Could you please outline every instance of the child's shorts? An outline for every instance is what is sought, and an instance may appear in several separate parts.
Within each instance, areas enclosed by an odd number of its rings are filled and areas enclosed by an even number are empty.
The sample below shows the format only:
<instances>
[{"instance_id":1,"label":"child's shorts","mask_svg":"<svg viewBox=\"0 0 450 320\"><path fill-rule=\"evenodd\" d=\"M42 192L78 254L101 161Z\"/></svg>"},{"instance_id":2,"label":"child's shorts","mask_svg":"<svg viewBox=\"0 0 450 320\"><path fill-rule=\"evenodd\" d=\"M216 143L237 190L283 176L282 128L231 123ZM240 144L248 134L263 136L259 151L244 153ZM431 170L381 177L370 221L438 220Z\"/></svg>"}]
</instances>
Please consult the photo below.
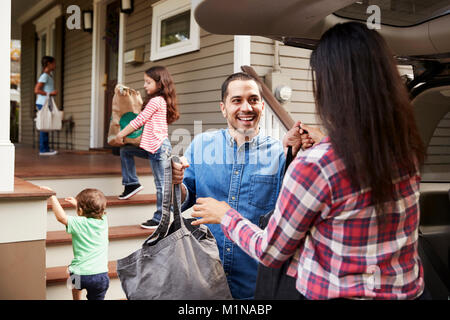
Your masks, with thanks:
<instances>
[{"instance_id":1,"label":"child's shorts","mask_svg":"<svg viewBox=\"0 0 450 320\"><path fill-rule=\"evenodd\" d=\"M104 300L105 295L109 287L110 280L107 272L104 273L97 274L91 275L79 275L70 273L70 279L75 288L79 290L86 289L87 291L87 300Z\"/></svg>"}]
</instances>

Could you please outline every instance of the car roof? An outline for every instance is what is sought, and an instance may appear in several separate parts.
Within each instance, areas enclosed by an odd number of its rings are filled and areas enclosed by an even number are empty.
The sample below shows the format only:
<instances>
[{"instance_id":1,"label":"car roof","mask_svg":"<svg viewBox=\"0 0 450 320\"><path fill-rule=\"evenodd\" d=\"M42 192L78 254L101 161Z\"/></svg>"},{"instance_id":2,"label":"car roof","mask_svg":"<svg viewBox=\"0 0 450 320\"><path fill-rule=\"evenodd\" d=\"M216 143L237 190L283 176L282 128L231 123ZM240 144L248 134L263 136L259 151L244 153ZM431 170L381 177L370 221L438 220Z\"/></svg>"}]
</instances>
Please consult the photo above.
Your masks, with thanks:
<instances>
[{"instance_id":1,"label":"car roof","mask_svg":"<svg viewBox=\"0 0 450 320\"><path fill-rule=\"evenodd\" d=\"M195 19L202 28L209 32L217 34L252 35L263 36L282 41L286 44L300 47L313 48L324 32L335 24L350 21L361 21L361 15L357 16L348 13L344 11L354 5L369 3L365 1L343 0L211 0L193 0L193 4ZM421 4L422 16L417 14L411 21L401 21L400 16L391 14L386 21L390 24L383 24L383 16L387 15L389 11L381 10L381 27L378 31L382 34L393 51L397 56L410 57L426 60L437 60L441 62L450 60L450 4L448 0L407 0L411 3ZM398 6L405 5L405 0L391 0L390 10L395 2ZM372 5L378 1L369 1ZM380 6L383 1L379 0Z\"/></svg>"}]
</instances>

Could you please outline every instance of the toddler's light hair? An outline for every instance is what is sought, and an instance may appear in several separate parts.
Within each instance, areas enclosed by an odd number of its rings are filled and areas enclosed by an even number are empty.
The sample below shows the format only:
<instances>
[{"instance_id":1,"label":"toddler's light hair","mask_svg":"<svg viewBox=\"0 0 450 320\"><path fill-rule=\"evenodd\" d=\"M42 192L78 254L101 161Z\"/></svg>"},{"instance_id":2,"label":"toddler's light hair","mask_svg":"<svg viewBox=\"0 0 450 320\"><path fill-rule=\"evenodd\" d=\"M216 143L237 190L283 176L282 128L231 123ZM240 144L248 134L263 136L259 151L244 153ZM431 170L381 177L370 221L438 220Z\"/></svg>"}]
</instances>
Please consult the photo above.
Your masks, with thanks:
<instances>
[{"instance_id":1,"label":"toddler's light hair","mask_svg":"<svg viewBox=\"0 0 450 320\"><path fill-rule=\"evenodd\" d=\"M88 188L83 190L76 196L77 204L77 210L82 209L82 215L89 218L101 219L105 213L106 205L107 201L105 195L99 189Z\"/></svg>"}]
</instances>

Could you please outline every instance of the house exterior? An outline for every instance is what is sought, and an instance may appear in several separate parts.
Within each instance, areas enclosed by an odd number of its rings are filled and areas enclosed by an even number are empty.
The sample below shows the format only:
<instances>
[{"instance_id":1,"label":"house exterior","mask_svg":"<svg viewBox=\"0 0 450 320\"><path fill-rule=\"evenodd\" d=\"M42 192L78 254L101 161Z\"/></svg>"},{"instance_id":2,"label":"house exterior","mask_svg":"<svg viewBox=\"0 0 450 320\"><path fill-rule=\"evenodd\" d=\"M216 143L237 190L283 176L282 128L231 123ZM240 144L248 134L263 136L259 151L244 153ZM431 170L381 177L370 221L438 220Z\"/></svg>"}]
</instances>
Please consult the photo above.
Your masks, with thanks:
<instances>
[{"instance_id":1,"label":"house exterior","mask_svg":"<svg viewBox=\"0 0 450 320\"><path fill-rule=\"evenodd\" d=\"M195 133L211 129L224 127L225 121L219 110L220 87L227 75L240 70L241 65L251 65L262 78L273 71L275 48L279 48L279 60L280 70L292 87L292 98L282 106L295 118L309 124L316 124L309 74L309 50L278 45L273 40L263 37L223 35L211 34L199 28L192 16L184 15L191 7L190 1L178 0L153 1L149 0L135 0L133 11L129 13L120 13L120 1L94 0L42 0L28 10L20 19L22 34L22 79L20 143L36 144L38 137L33 125L35 96L32 90L41 71L40 59L44 54L55 56L57 63L55 81L59 94L56 98L57 105L64 107L65 120L72 117L74 124L72 140L74 149L84 150L106 147L105 136L108 127L113 87L117 82L139 90L143 94L143 72L153 65L165 65L174 78L181 118L169 127L172 144L188 145L190 139L183 138L188 133L193 137ZM197 41L191 48L174 50L155 56L153 41L161 27L154 21L170 22L174 19L173 28L184 19L191 24L191 38ZM77 6L82 15L84 10L92 10L93 31L88 32L78 28L70 29L73 18L72 6ZM194 121L201 121L201 126L194 130Z\"/></svg>"},{"instance_id":2,"label":"house exterior","mask_svg":"<svg viewBox=\"0 0 450 320\"><path fill-rule=\"evenodd\" d=\"M317 125L309 66L310 50L287 46L268 38L257 36L214 35L199 27L193 18L191 0L136 0L132 1L106 0L31 0L17 21L21 29L21 90L19 143L37 146L38 134L34 128L35 104L34 86L41 72L40 58L46 54L56 57L57 67L54 77L57 91L56 104L64 109L64 118L72 121L73 128L69 138L62 129L60 140L69 139L71 149L88 150L108 147L106 140L114 85L118 83L137 89L143 94L143 75L145 70L155 65L165 65L174 78L181 118L169 127L169 137L176 153L182 154L194 136L206 130L224 128L226 123L219 109L221 84L228 75L241 70L241 66L251 66L259 77L263 78L271 93L277 93L283 86L288 89L280 98L282 108L286 111L291 121L300 120L306 124ZM6 281L17 283L23 273L28 275L17 288L37 288L29 291L45 297L45 279L32 276L36 274L45 274L45 248L46 228L45 221L47 192L34 190L26 193L5 194L0 202L1 225L0 230L0 270L4 270L11 261L20 268L10 279L0 278L0 286ZM0 192L11 192L17 187L33 189L29 184L14 181L14 147L9 140L9 127L3 124L0 128L0 146L2 178ZM434 134L430 149L434 148L436 156L428 160L430 165L447 161L446 148L443 152L441 145L447 143L449 135L448 126L450 119L448 113ZM279 138L288 127L280 118L275 105L267 103L262 126L266 133ZM8 13L12 1L3 2L0 25L6 27L10 22ZM41 268L23 266L15 260L18 256L31 257ZM0 97L5 100L10 90L2 83L10 81L8 76L0 84ZM132 12L120 12L121 2L133 3ZM9 33L0 34L0 43L9 42ZM8 52L8 58L0 57L1 62L9 60L9 43L0 52ZM19 290L8 297L28 298ZM411 67L399 67L401 73L412 74ZM0 110L1 119L10 119L6 110ZM29 228L23 228L24 220ZM67 148L67 144L59 147Z\"/></svg>"},{"instance_id":3,"label":"house exterior","mask_svg":"<svg viewBox=\"0 0 450 320\"><path fill-rule=\"evenodd\" d=\"M108 127L114 85L118 83L137 89L143 94L143 75L145 70L155 65L165 65L174 78L181 116L177 122L169 126L169 134L175 153L182 154L195 134L212 129L224 128L227 124L220 111L220 87L225 78L245 65L253 66L258 75L264 79L272 70L275 63L275 47L284 47L275 44L273 40L257 37L212 34L198 27L193 19L190 1L176 0L155 1L145 0L133 0L133 12L125 13L120 12L120 1L100 0L22 0L32 4L24 9L16 22L20 24L21 44L21 95L19 133L19 143L38 146L38 134L34 127L35 107L34 87L41 72L40 60L45 54L56 57L57 67L54 74L55 85L58 92L55 103L64 109L64 118L73 120L73 130L69 138L72 149L85 150L109 147L105 140ZM3 214L0 242L0 255L4 258L0 266L9 276L0 278L0 284L5 288L17 288L14 292L4 292L2 298L41 299L46 297L46 276L50 259L46 258L48 229L46 200L51 193L45 192L25 181L14 180L14 147L10 142L1 151L4 156L2 170L11 177L1 195L0 210ZM309 124L315 123L311 111L313 107L312 96L308 91L307 61L308 51L294 48L280 54L281 72L285 77L281 80L271 80L269 85L274 87L293 75L294 97L282 106L288 111L303 103L310 106L293 115ZM261 125L279 137L287 129L272 111L270 105L266 104L265 120ZM192 41L181 41L174 45L160 46L162 41L172 41L169 32L174 29L187 33ZM33 258L33 264L19 264L17 258L29 256ZM302 57L303 64L297 66L292 63L292 56ZM163 23L169 34L164 40L160 36ZM14 273L7 269L10 264L18 265ZM66 130L62 129L60 139L65 140ZM91 31L83 30L86 23L92 26ZM84 15L92 15L92 20L84 19ZM7 132L1 134L9 141ZM68 145L59 145L62 150ZM292 75L284 74L288 69Z\"/></svg>"}]
</instances>

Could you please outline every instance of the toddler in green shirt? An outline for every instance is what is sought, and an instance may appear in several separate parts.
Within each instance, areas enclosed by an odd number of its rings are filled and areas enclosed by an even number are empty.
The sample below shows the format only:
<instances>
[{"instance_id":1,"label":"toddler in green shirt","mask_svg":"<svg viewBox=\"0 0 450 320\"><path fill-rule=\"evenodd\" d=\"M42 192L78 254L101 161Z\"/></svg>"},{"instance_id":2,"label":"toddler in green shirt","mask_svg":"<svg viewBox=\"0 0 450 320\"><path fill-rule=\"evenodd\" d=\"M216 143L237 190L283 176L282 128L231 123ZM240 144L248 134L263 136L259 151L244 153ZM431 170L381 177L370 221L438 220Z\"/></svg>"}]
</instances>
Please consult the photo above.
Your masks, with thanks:
<instances>
[{"instance_id":1,"label":"toddler in green shirt","mask_svg":"<svg viewBox=\"0 0 450 320\"><path fill-rule=\"evenodd\" d=\"M106 204L106 198L102 192L96 189L84 189L75 198L71 197L64 199L76 207L77 216L67 216L55 195L51 197L52 209L57 220L66 226L66 232L72 235L72 243L74 258L69 266L70 280L73 286L72 293L74 300L81 300L81 289L87 289L87 300L104 300L106 292L109 287L108 266L108 222L105 214ZM40 187L45 189L52 190L46 187Z\"/></svg>"}]
</instances>

